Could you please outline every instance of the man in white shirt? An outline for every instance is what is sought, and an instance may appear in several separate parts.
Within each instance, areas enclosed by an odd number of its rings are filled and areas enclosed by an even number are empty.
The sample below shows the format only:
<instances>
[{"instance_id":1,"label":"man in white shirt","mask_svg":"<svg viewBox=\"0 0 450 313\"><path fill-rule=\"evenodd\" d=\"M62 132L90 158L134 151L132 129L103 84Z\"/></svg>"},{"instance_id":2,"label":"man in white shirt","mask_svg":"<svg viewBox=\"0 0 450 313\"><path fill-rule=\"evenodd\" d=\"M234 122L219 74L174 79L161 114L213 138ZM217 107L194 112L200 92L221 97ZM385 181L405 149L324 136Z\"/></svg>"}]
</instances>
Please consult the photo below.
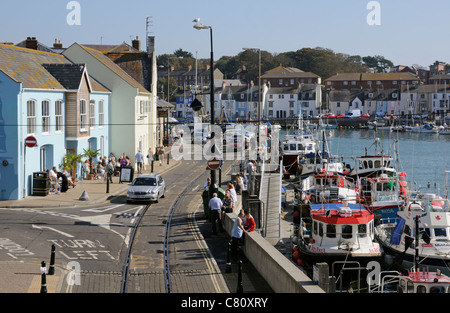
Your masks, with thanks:
<instances>
[{"instance_id":1,"label":"man in white shirt","mask_svg":"<svg viewBox=\"0 0 450 313\"><path fill-rule=\"evenodd\" d=\"M218 198L217 193L214 193L212 198L210 199L209 203L210 213L212 225L212 230L214 234L217 234L216 223L216 218L218 221L220 230L222 231L221 215L220 212L221 208L223 204L220 198Z\"/></svg>"},{"instance_id":2,"label":"man in white shirt","mask_svg":"<svg viewBox=\"0 0 450 313\"><path fill-rule=\"evenodd\" d=\"M51 181L56 180L57 180L57 172L58 172L55 166L49 171L49 178Z\"/></svg>"}]
</instances>

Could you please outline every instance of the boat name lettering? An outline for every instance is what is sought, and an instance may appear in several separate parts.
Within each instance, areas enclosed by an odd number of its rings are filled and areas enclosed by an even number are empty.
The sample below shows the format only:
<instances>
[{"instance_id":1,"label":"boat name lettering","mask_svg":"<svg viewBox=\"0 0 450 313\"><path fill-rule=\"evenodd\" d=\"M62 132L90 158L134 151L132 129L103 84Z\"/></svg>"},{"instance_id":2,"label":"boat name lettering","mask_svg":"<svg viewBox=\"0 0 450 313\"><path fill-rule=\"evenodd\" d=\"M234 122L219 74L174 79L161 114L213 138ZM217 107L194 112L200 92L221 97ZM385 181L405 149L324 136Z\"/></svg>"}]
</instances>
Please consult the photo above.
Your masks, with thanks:
<instances>
[{"instance_id":1,"label":"boat name lettering","mask_svg":"<svg viewBox=\"0 0 450 313\"><path fill-rule=\"evenodd\" d=\"M316 246L311 246L311 251L317 253L325 253L325 249L324 248L320 248Z\"/></svg>"}]
</instances>

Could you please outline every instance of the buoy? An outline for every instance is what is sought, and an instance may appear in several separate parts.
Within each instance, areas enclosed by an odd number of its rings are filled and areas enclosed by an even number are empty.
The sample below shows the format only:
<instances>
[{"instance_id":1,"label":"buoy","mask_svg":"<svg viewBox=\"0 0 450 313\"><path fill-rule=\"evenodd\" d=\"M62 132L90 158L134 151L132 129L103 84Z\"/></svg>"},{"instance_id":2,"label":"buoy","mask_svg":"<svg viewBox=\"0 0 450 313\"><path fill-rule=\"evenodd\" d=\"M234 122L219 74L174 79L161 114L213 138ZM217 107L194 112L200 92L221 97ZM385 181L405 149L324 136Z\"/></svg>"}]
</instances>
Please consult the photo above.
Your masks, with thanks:
<instances>
[{"instance_id":1,"label":"buoy","mask_svg":"<svg viewBox=\"0 0 450 313\"><path fill-rule=\"evenodd\" d=\"M298 258L296 262L298 266L304 267L305 263L304 262L301 258Z\"/></svg>"}]
</instances>

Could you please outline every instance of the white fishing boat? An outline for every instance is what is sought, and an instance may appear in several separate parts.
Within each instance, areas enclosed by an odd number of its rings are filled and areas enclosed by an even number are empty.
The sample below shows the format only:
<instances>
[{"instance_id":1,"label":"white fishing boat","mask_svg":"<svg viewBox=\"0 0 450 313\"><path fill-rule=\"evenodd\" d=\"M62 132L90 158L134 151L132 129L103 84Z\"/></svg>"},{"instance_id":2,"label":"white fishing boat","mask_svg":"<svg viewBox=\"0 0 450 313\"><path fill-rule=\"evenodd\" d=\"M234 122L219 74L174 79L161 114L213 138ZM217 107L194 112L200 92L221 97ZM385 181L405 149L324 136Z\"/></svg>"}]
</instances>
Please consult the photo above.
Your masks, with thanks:
<instances>
[{"instance_id":1,"label":"white fishing boat","mask_svg":"<svg viewBox=\"0 0 450 313\"><path fill-rule=\"evenodd\" d=\"M378 152L379 138L375 138L375 142L371 145L375 147L375 154L371 155L366 154L368 150L367 148L364 155L356 158L356 163L354 168L350 171L349 176L354 178L361 177L359 178L368 177L376 177L382 174L386 174L389 176L396 176L396 170L393 166L393 158L390 156L384 154L383 151L379 155Z\"/></svg>"},{"instance_id":2,"label":"white fishing boat","mask_svg":"<svg viewBox=\"0 0 450 313\"><path fill-rule=\"evenodd\" d=\"M391 126L387 124L385 120L381 119L377 119L377 120L367 122L367 124L368 128L373 130L390 129L391 127Z\"/></svg>"},{"instance_id":3,"label":"white fishing boat","mask_svg":"<svg viewBox=\"0 0 450 313\"><path fill-rule=\"evenodd\" d=\"M421 266L427 267L434 271L439 270L450 276L450 201L434 194L421 194L410 197L402 208L397 213L397 222L394 226L382 223L376 227L378 241L381 243L386 254L392 257L393 262L406 269L410 268L414 265L415 249L418 249L418 261ZM420 233L418 244L413 244L415 230ZM415 225L415 219L417 216L420 222L418 228Z\"/></svg>"},{"instance_id":4,"label":"white fishing boat","mask_svg":"<svg viewBox=\"0 0 450 313\"><path fill-rule=\"evenodd\" d=\"M321 262L327 262L330 266L330 270L335 261L345 262L356 261L365 267L369 261L381 261L382 255L379 243L376 242L374 236L374 214L365 209L362 205L356 204L334 203L328 203L324 204L310 204L310 216L300 218L300 227L298 233L298 244L299 258L304 262L306 266Z\"/></svg>"},{"instance_id":5,"label":"white fishing boat","mask_svg":"<svg viewBox=\"0 0 450 313\"><path fill-rule=\"evenodd\" d=\"M380 220L386 223L391 223L392 225L396 222L397 212L402 206L404 203L404 199L402 195L406 195L406 182L403 175L398 177L389 177L385 174L381 174L379 177L371 178L363 178L359 184L358 183L359 189L360 201L367 209L375 214L377 220Z\"/></svg>"},{"instance_id":6,"label":"white fishing boat","mask_svg":"<svg viewBox=\"0 0 450 313\"><path fill-rule=\"evenodd\" d=\"M419 216L414 217L414 236L415 242L414 267L404 273L405 271L400 272L396 271L381 271L374 283L374 287L369 288L369 293L390 293L394 292L401 293L450 293L450 277L442 273L442 271L438 269L435 271L430 271L428 266L420 268L419 251L420 242L419 241L420 235Z\"/></svg>"},{"instance_id":7,"label":"white fishing boat","mask_svg":"<svg viewBox=\"0 0 450 313\"><path fill-rule=\"evenodd\" d=\"M358 194L355 188L355 183L353 179L335 172L331 172L324 170L311 175L306 178L300 180L300 189L302 193L301 197L307 204L328 203L342 203L343 199L345 199L347 203L351 203L353 204L357 203L357 198Z\"/></svg>"},{"instance_id":8,"label":"white fishing boat","mask_svg":"<svg viewBox=\"0 0 450 313\"><path fill-rule=\"evenodd\" d=\"M416 133L439 133L439 128L434 124L436 123L429 122L422 125L417 125L412 127L411 132Z\"/></svg>"},{"instance_id":9,"label":"white fishing boat","mask_svg":"<svg viewBox=\"0 0 450 313\"><path fill-rule=\"evenodd\" d=\"M317 142L312 134L300 134L296 135L286 135L284 139L281 144L281 154L283 165L285 168L285 170L291 174L297 174L298 169L300 160L303 159L306 154L313 153L317 153Z\"/></svg>"},{"instance_id":10,"label":"white fishing boat","mask_svg":"<svg viewBox=\"0 0 450 313\"><path fill-rule=\"evenodd\" d=\"M450 128L449 126L445 124L445 125L439 127L439 134L442 135L450 135Z\"/></svg>"}]
</instances>

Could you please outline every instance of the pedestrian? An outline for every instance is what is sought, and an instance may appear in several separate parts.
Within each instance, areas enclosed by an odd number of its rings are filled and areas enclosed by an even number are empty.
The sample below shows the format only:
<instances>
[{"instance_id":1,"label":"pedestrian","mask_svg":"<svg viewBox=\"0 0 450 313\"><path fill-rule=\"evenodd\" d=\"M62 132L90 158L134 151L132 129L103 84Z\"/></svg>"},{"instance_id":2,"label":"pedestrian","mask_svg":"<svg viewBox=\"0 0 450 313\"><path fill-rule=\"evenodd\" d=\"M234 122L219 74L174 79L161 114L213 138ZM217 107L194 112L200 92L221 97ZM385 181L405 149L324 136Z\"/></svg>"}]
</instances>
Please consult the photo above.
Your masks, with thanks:
<instances>
[{"instance_id":1,"label":"pedestrian","mask_svg":"<svg viewBox=\"0 0 450 313\"><path fill-rule=\"evenodd\" d=\"M164 146L161 146L160 150L159 151L159 159L160 167L164 161L165 152L164 150Z\"/></svg>"},{"instance_id":2,"label":"pedestrian","mask_svg":"<svg viewBox=\"0 0 450 313\"><path fill-rule=\"evenodd\" d=\"M243 188L243 184L242 179L239 173L237 174L236 175L236 192L239 196L242 192Z\"/></svg>"},{"instance_id":3,"label":"pedestrian","mask_svg":"<svg viewBox=\"0 0 450 313\"><path fill-rule=\"evenodd\" d=\"M148 150L147 158L148 160L149 165L151 165L154 160L152 149L151 146Z\"/></svg>"},{"instance_id":4,"label":"pedestrian","mask_svg":"<svg viewBox=\"0 0 450 313\"><path fill-rule=\"evenodd\" d=\"M208 177L206 182L204 184L204 190L205 190L210 187L211 183L211 179L212 178Z\"/></svg>"},{"instance_id":5,"label":"pedestrian","mask_svg":"<svg viewBox=\"0 0 450 313\"><path fill-rule=\"evenodd\" d=\"M212 230L214 234L217 234L216 224L216 220L218 220L219 224L220 230L222 230L221 218L220 211L221 213L221 208L223 204L219 197L218 199L217 193L214 193L212 198L210 199L209 203L210 213L212 225Z\"/></svg>"},{"instance_id":6,"label":"pedestrian","mask_svg":"<svg viewBox=\"0 0 450 313\"><path fill-rule=\"evenodd\" d=\"M113 161L111 160L110 160L106 167L107 178L107 182L109 179L110 183L113 183L112 178L113 175L115 171L115 165Z\"/></svg>"},{"instance_id":7,"label":"pedestrian","mask_svg":"<svg viewBox=\"0 0 450 313\"><path fill-rule=\"evenodd\" d=\"M248 231L246 232L250 232L254 231L255 227L255 221L253 217L250 213L248 209L244 209L245 220L244 223L244 228Z\"/></svg>"},{"instance_id":8,"label":"pedestrian","mask_svg":"<svg viewBox=\"0 0 450 313\"><path fill-rule=\"evenodd\" d=\"M135 157L137 164L138 174L141 174L142 170L143 163L143 159L144 157L140 150L138 150L138 151L135 156Z\"/></svg>"},{"instance_id":9,"label":"pedestrian","mask_svg":"<svg viewBox=\"0 0 450 313\"><path fill-rule=\"evenodd\" d=\"M237 201L237 194L232 183L228 183L227 188L227 192L229 189L231 197L231 198L235 204Z\"/></svg>"},{"instance_id":10,"label":"pedestrian","mask_svg":"<svg viewBox=\"0 0 450 313\"><path fill-rule=\"evenodd\" d=\"M223 202L221 215L222 223L222 227L224 224L225 213L232 213L234 209L234 203L232 200L230 195L228 194L226 194L224 199Z\"/></svg>"},{"instance_id":11,"label":"pedestrian","mask_svg":"<svg viewBox=\"0 0 450 313\"><path fill-rule=\"evenodd\" d=\"M240 209L239 213L234 222L232 230L231 252L231 253L234 258L237 257L238 247L242 237L244 233L248 233L247 232L243 226L244 209Z\"/></svg>"},{"instance_id":12,"label":"pedestrian","mask_svg":"<svg viewBox=\"0 0 450 313\"><path fill-rule=\"evenodd\" d=\"M57 177L58 179L61 178L61 192L66 192L68 189L68 180L66 175L65 175L61 172L57 172Z\"/></svg>"}]
</instances>

